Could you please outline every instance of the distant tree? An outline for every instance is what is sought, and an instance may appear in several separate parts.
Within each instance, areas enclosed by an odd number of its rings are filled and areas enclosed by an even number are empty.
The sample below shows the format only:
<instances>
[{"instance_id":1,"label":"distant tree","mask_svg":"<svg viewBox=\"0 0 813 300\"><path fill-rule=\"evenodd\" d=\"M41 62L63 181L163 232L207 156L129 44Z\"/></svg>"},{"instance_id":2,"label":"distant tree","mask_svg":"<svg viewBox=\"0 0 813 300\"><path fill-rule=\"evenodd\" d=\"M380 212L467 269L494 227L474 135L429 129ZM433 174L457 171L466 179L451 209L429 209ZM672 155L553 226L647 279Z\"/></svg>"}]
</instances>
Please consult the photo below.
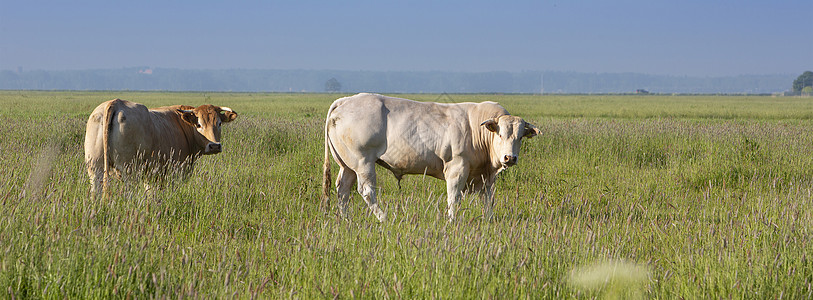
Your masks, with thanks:
<instances>
[{"instance_id":1,"label":"distant tree","mask_svg":"<svg viewBox=\"0 0 813 300\"><path fill-rule=\"evenodd\" d=\"M813 72L809 71L806 71L797 78L793 83L793 92L797 94L801 93L805 87L809 87L813 86Z\"/></svg>"},{"instance_id":2,"label":"distant tree","mask_svg":"<svg viewBox=\"0 0 813 300\"><path fill-rule=\"evenodd\" d=\"M341 89L341 83L335 78L331 78L325 82L325 91L330 92L339 92Z\"/></svg>"}]
</instances>

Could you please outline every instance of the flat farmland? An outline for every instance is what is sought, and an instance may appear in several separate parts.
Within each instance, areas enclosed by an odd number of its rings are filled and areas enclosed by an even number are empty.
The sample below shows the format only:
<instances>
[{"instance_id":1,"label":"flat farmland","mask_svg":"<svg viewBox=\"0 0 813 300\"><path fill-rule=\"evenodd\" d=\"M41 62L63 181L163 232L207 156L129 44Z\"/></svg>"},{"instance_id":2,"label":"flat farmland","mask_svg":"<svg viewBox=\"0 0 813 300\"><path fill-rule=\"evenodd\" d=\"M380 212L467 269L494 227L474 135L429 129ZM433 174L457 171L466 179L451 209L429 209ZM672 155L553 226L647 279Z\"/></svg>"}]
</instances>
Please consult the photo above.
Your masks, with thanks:
<instances>
[{"instance_id":1,"label":"flat farmland","mask_svg":"<svg viewBox=\"0 0 813 300\"><path fill-rule=\"evenodd\" d=\"M813 99L747 96L521 95L392 95L422 101L455 102L497 100L510 112L538 126L542 135L524 141L518 164L498 175L493 221L483 220L480 198L468 195L461 203L456 221L445 220L445 185L437 179L407 175L400 184L385 169L377 169L379 201L389 218L380 224L356 193L350 205L350 219L339 218L335 197L327 209L320 205L325 115L331 102L344 94L0 91L0 294L5 298L182 298L510 298L786 298L813 298L813 221ZM151 107L176 104L229 106L240 114L236 121L223 125L223 153L200 158L188 180L171 180L151 198L139 182L112 180L110 198L93 200L83 160L84 129L90 112L99 104L114 97L134 101Z\"/></svg>"}]
</instances>

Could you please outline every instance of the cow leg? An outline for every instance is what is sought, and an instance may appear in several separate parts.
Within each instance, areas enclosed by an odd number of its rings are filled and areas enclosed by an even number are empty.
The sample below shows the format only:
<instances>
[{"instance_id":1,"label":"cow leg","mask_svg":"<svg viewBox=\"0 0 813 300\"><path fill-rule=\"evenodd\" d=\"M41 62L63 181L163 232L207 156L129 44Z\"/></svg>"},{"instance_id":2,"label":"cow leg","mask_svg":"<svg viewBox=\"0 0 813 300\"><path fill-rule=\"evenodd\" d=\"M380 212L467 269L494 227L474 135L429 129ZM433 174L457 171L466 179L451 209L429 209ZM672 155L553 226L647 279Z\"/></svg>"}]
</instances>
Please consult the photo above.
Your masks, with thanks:
<instances>
[{"instance_id":1,"label":"cow leg","mask_svg":"<svg viewBox=\"0 0 813 300\"><path fill-rule=\"evenodd\" d=\"M355 184L357 175L354 171L346 167L340 166L336 181L336 185L338 201L339 210L341 217L348 218L347 209L347 203L349 203L352 191L353 184Z\"/></svg>"},{"instance_id":2,"label":"cow leg","mask_svg":"<svg viewBox=\"0 0 813 300\"><path fill-rule=\"evenodd\" d=\"M147 181L144 181L143 186L144 186L145 194L145 199L150 203L151 203L157 200L160 205L161 201L158 197L157 193L159 189L162 185L159 183L151 183Z\"/></svg>"},{"instance_id":3,"label":"cow leg","mask_svg":"<svg viewBox=\"0 0 813 300\"><path fill-rule=\"evenodd\" d=\"M370 209L380 222L386 221L386 215L379 207L377 203L375 191L376 182L375 163L362 163L356 171L358 182L358 192L360 193Z\"/></svg>"},{"instance_id":4,"label":"cow leg","mask_svg":"<svg viewBox=\"0 0 813 300\"><path fill-rule=\"evenodd\" d=\"M99 199L99 197L102 193L103 189L104 169L98 166L94 165L90 165L88 168L88 173L90 178L91 184L91 195L92 199Z\"/></svg>"},{"instance_id":5,"label":"cow leg","mask_svg":"<svg viewBox=\"0 0 813 300\"><path fill-rule=\"evenodd\" d=\"M447 198L448 218L449 222L454 221L455 215L456 205L462 197L463 191L465 190L466 180L468 176L468 170L461 159L448 163L445 169L445 179L447 186Z\"/></svg>"},{"instance_id":6,"label":"cow leg","mask_svg":"<svg viewBox=\"0 0 813 300\"><path fill-rule=\"evenodd\" d=\"M483 205L483 215L485 220L493 220L494 214L493 215L494 199L494 192L495 176L491 176L487 178L483 178L484 182L484 185L480 191L480 195Z\"/></svg>"}]
</instances>

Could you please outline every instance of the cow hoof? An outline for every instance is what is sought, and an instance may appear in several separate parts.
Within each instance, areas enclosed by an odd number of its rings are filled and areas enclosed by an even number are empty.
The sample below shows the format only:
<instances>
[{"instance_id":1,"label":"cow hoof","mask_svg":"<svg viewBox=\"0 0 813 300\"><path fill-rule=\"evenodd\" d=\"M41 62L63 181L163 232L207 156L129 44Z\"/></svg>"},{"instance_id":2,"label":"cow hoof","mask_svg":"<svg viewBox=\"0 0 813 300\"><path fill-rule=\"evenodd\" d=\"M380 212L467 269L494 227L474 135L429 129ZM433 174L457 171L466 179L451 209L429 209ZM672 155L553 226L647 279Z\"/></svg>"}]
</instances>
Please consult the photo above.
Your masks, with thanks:
<instances>
[{"instance_id":1,"label":"cow hoof","mask_svg":"<svg viewBox=\"0 0 813 300\"><path fill-rule=\"evenodd\" d=\"M379 210L379 211L375 213L375 214L380 223L386 222L387 217L385 212Z\"/></svg>"}]
</instances>

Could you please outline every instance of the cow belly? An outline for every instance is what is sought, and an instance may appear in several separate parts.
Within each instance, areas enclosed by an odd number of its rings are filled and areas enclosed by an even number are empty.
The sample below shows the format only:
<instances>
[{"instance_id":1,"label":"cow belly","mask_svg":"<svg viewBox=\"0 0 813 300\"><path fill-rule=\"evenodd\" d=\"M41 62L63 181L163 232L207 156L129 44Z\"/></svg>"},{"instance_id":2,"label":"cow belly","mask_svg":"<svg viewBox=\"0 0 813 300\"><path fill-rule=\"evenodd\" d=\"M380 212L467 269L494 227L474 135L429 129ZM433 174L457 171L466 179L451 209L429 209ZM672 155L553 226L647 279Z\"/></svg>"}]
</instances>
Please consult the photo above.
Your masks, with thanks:
<instances>
[{"instance_id":1,"label":"cow belly","mask_svg":"<svg viewBox=\"0 0 813 300\"><path fill-rule=\"evenodd\" d=\"M408 156L387 152L379 158L378 164L390 170L397 178L401 178L402 175L411 174L427 175L441 179L443 179L443 162L438 156L428 157L423 157L419 158L414 156Z\"/></svg>"}]
</instances>

